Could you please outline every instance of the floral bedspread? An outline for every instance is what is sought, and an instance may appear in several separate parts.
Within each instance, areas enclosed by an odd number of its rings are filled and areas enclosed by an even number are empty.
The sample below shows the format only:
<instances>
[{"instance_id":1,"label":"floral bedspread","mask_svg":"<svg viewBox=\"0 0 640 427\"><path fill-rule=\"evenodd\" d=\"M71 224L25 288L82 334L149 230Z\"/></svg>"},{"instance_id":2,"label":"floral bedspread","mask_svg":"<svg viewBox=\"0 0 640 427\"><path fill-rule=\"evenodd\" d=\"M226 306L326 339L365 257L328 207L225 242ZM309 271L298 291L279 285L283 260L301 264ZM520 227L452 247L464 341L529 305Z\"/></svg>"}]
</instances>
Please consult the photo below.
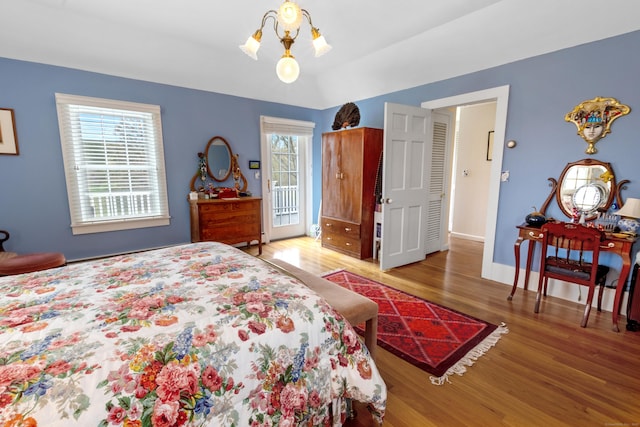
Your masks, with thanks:
<instances>
[{"instance_id":1,"label":"floral bedspread","mask_svg":"<svg viewBox=\"0 0 640 427\"><path fill-rule=\"evenodd\" d=\"M229 246L210 241L79 263L45 271L0 278L0 426L311 426L342 425L347 397L368 403L373 416L381 422L386 402L386 387L367 351L349 324L322 299L295 279L283 275L259 259Z\"/></svg>"}]
</instances>

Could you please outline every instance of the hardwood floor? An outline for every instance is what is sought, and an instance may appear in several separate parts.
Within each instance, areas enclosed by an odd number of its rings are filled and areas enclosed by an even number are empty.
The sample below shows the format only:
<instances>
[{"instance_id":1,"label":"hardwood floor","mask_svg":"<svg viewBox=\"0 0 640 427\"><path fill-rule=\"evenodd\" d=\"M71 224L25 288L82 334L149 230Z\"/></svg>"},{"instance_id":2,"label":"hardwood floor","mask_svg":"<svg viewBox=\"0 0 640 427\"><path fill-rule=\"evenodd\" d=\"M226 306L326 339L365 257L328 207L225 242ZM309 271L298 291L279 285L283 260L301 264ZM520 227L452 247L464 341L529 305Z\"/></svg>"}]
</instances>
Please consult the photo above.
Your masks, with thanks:
<instances>
[{"instance_id":1,"label":"hardwood floor","mask_svg":"<svg viewBox=\"0 0 640 427\"><path fill-rule=\"evenodd\" d=\"M452 239L450 251L429 255L424 261L383 272L373 260L358 260L321 247L320 241L305 237L268 243L263 248L262 259L279 258L318 275L328 271L343 268L429 300L496 324L505 322L509 330L491 350L483 356L462 376L453 376L450 382L439 387L430 383L428 374L378 347L377 366L388 387L388 399L384 427L417 426L640 426L640 332L625 331L626 318L620 318L621 332L611 332L611 313L592 310L587 328L581 328L582 304L549 297L544 300L539 314L533 314L535 292L518 289L513 301L507 301L510 286L480 278L482 251L482 243ZM348 422L348 427L367 427L375 425L364 406L357 406L358 417Z\"/></svg>"}]
</instances>

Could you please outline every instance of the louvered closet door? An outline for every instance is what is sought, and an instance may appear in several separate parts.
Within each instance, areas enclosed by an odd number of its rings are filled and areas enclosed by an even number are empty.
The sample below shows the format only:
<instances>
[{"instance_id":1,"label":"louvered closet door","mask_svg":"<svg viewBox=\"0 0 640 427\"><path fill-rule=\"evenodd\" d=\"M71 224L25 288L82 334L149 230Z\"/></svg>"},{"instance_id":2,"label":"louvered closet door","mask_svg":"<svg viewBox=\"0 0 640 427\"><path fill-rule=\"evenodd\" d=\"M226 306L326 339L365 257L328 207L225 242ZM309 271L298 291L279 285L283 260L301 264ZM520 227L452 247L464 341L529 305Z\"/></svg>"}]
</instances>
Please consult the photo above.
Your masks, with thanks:
<instances>
[{"instance_id":1,"label":"louvered closet door","mask_svg":"<svg viewBox=\"0 0 640 427\"><path fill-rule=\"evenodd\" d=\"M425 248L427 254L446 249L448 239L446 238L447 228L447 209L449 197L447 189L447 166L449 162L448 143L451 116L435 110L432 115L433 133L433 140L430 170L429 198L426 212L427 218L426 224L427 230Z\"/></svg>"}]
</instances>

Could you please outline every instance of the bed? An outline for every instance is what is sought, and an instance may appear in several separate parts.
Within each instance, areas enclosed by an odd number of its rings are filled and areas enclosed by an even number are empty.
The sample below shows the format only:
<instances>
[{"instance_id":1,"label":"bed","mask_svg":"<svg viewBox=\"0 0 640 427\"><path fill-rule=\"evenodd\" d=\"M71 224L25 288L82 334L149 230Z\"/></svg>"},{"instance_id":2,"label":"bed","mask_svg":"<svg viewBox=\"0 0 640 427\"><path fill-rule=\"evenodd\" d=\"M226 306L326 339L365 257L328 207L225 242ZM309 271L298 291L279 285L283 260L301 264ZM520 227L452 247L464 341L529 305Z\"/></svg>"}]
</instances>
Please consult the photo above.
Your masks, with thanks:
<instances>
[{"instance_id":1,"label":"bed","mask_svg":"<svg viewBox=\"0 0 640 427\"><path fill-rule=\"evenodd\" d=\"M365 346L352 328L325 300L294 278L280 272L262 260L233 247L213 242L201 242L77 263L54 269L0 278L0 426L299 426L342 426L350 399L366 403L374 418L381 424L386 404L386 386Z\"/></svg>"}]
</instances>

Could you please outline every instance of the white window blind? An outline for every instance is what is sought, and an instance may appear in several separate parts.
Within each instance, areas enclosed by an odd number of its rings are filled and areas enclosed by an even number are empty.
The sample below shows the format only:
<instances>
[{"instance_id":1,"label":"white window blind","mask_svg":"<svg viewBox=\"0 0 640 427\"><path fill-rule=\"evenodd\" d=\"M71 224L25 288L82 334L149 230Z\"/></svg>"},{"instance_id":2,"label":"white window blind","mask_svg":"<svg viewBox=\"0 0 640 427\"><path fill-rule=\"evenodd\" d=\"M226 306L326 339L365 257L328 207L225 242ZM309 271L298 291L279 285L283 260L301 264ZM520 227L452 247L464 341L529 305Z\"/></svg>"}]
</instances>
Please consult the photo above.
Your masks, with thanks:
<instances>
[{"instance_id":1,"label":"white window blind","mask_svg":"<svg viewBox=\"0 0 640 427\"><path fill-rule=\"evenodd\" d=\"M160 106L60 94L56 94L56 100L72 228L74 234L80 234L164 225L169 225L169 218L160 113Z\"/></svg>"},{"instance_id":2,"label":"white window blind","mask_svg":"<svg viewBox=\"0 0 640 427\"><path fill-rule=\"evenodd\" d=\"M300 136L312 136L315 125L315 123L311 122L287 119L265 116L261 116L262 132L266 134L293 135Z\"/></svg>"}]
</instances>

